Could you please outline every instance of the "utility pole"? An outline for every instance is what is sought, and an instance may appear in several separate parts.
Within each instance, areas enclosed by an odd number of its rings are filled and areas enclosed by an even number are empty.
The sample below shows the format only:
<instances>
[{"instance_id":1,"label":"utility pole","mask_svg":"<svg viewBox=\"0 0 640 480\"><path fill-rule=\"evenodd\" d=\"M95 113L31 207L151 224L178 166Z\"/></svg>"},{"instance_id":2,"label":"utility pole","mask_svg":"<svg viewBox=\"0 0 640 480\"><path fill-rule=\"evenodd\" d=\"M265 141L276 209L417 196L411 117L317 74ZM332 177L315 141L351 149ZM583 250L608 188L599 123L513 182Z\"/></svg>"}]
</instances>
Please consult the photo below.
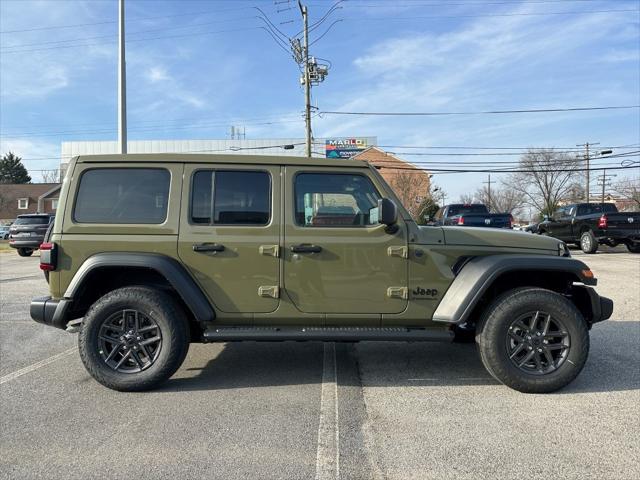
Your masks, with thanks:
<instances>
[{"instance_id":1,"label":"utility pole","mask_svg":"<svg viewBox=\"0 0 640 480\"><path fill-rule=\"evenodd\" d=\"M618 175L612 174L607 174L605 168L602 175L598 176L598 181L600 184L602 188L601 193L601 203L604 204L605 202L605 189L606 187L612 185L607 182L610 178L616 177Z\"/></svg>"},{"instance_id":2,"label":"utility pole","mask_svg":"<svg viewBox=\"0 0 640 480\"><path fill-rule=\"evenodd\" d=\"M496 183L491 181L491 176L492 175L488 174L488 181L483 183L488 185L488 208L490 212L492 206L491 191L491 183Z\"/></svg>"},{"instance_id":3,"label":"utility pole","mask_svg":"<svg viewBox=\"0 0 640 480\"><path fill-rule=\"evenodd\" d=\"M595 145L599 145L599 142L593 143L586 142L585 144L581 144L575 145L579 147L584 147L585 149L584 159L586 160L586 203L590 203L590 154L589 147Z\"/></svg>"},{"instance_id":4,"label":"utility pole","mask_svg":"<svg viewBox=\"0 0 640 480\"><path fill-rule=\"evenodd\" d=\"M303 6L300 0L298 0L298 4L303 20L303 32L304 30L303 45L304 73L305 101L306 146L306 156L310 158L312 156L311 141L311 84L309 70L309 50L308 27L308 11L306 6Z\"/></svg>"},{"instance_id":5,"label":"utility pole","mask_svg":"<svg viewBox=\"0 0 640 480\"><path fill-rule=\"evenodd\" d=\"M125 49L125 11L124 0L119 0L119 38L118 42L119 46L118 77L118 148L120 154L127 154L127 136L126 113L126 72Z\"/></svg>"}]
</instances>

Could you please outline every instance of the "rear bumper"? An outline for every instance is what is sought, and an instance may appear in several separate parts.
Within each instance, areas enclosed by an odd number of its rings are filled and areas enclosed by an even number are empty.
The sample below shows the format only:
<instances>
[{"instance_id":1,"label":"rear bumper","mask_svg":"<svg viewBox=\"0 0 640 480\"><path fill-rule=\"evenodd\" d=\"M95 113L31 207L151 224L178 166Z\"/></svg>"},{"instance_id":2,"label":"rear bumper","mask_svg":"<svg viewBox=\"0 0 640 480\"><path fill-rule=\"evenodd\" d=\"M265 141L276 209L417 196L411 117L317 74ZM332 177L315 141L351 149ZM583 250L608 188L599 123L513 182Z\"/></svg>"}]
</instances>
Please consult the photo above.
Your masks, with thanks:
<instances>
[{"instance_id":1,"label":"rear bumper","mask_svg":"<svg viewBox=\"0 0 640 480\"><path fill-rule=\"evenodd\" d=\"M36 322L62 329L66 329L68 308L70 305L70 300L66 299L54 299L49 296L44 297L39 297L32 299L30 306L30 316Z\"/></svg>"},{"instance_id":2,"label":"rear bumper","mask_svg":"<svg viewBox=\"0 0 640 480\"><path fill-rule=\"evenodd\" d=\"M23 238L17 239L10 239L9 246L13 248L27 248L38 249L43 241L44 237L34 237L36 238L22 239Z\"/></svg>"}]
</instances>

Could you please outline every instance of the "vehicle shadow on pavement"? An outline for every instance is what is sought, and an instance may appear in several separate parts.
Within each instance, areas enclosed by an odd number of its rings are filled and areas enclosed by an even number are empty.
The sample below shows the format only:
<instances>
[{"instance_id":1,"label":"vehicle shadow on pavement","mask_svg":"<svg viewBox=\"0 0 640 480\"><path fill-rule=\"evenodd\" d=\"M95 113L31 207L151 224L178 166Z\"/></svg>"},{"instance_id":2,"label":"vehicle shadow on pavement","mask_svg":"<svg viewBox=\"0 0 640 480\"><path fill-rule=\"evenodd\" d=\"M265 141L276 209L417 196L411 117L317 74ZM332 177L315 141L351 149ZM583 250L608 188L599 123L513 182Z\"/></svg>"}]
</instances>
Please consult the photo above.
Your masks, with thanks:
<instances>
[{"instance_id":1,"label":"vehicle shadow on pavement","mask_svg":"<svg viewBox=\"0 0 640 480\"><path fill-rule=\"evenodd\" d=\"M320 384L322 380L323 346L318 342L242 342L225 344L216 357L199 366L187 359L182 369L158 391L196 391L312 384ZM363 342L355 344L337 344L337 350L352 350L365 386L389 387L499 385L485 370L473 344L381 342ZM640 349L640 322L616 321L597 325L592 331L591 351L585 368L575 381L557 393L564 394L640 390ZM338 364L338 384L349 385L358 383L340 376L340 370L349 366ZM200 345L201 353L206 356L206 349L213 346Z\"/></svg>"}]
</instances>

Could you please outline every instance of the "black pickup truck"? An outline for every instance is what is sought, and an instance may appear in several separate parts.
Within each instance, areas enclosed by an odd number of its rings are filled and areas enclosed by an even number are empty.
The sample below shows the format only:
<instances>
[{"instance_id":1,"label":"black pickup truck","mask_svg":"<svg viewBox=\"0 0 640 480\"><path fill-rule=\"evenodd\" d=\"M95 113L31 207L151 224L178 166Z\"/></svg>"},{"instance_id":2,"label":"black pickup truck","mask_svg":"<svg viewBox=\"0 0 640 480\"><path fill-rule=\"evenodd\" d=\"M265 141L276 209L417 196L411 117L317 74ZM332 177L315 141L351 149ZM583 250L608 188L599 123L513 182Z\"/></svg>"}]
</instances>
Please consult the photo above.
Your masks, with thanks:
<instances>
[{"instance_id":1,"label":"black pickup truck","mask_svg":"<svg viewBox=\"0 0 640 480\"><path fill-rule=\"evenodd\" d=\"M548 217L539 224L539 233L543 235L549 235L569 243L575 243L586 253L595 253L600 244L615 246L619 244L625 244L631 253L640 253L640 212L619 212L614 204L606 203L579 203L564 206L556 211L552 217Z\"/></svg>"},{"instance_id":2,"label":"black pickup truck","mask_svg":"<svg viewBox=\"0 0 640 480\"><path fill-rule=\"evenodd\" d=\"M480 227L503 228L511 229L513 218L509 213L503 213L493 214L489 213L487 206L483 204L453 204L442 207L438 210L434 216L432 224L442 226L448 225L449 226L469 226Z\"/></svg>"}]
</instances>

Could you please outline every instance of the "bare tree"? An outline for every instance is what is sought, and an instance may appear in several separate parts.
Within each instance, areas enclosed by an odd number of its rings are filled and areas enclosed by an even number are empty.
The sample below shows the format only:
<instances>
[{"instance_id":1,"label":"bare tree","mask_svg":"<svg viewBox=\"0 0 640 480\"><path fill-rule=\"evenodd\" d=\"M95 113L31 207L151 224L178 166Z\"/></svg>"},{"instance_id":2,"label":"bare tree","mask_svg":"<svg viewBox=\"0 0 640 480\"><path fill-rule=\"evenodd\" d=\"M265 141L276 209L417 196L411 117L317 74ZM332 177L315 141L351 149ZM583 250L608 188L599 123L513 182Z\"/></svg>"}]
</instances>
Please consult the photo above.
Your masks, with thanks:
<instances>
[{"instance_id":1,"label":"bare tree","mask_svg":"<svg viewBox=\"0 0 640 480\"><path fill-rule=\"evenodd\" d=\"M417 218L420 212L420 205L424 198L430 195L428 178L411 170L397 170L389 180L390 185L404 206L414 218Z\"/></svg>"},{"instance_id":2,"label":"bare tree","mask_svg":"<svg viewBox=\"0 0 640 480\"><path fill-rule=\"evenodd\" d=\"M474 194L467 193L463 194L459 197L459 202L463 204L471 204L477 201L476 197Z\"/></svg>"},{"instance_id":3,"label":"bare tree","mask_svg":"<svg viewBox=\"0 0 640 480\"><path fill-rule=\"evenodd\" d=\"M540 150L530 150L522 156L518 167L520 171L512 174L503 185L508 186L522 198L523 203L538 209L542 214L552 215L557 209L560 202L568 198L572 189L582 176L580 170L581 164L579 160L562 153L547 149Z\"/></svg>"},{"instance_id":4,"label":"bare tree","mask_svg":"<svg viewBox=\"0 0 640 480\"><path fill-rule=\"evenodd\" d=\"M44 170L42 173L42 179L43 183L59 183L60 179L60 173L59 169L53 169L51 170Z\"/></svg>"},{"instance_id":5,"label":"bare tree","mask_svg":"<svg viewBox=\"0 0 640 480\"><path fill-rule=\"evenodd\" d=\"M492 188L490 197L488 187L484 187L476 191L475 198L477 202L485 204L493 213L513 213L521 208L525 203L523 198L520 192L509 186L506 185L501 188Z\"/></svg>"},{"instance_id":6,"label":"bare tree","mask_svg":"<svg viewBox=\"0 0 640 480\"><path fill-rule=\"evenodd\" d=\"M621 180L615 183L613 187L613 191L622 198L626 200L630 200L636 204L636 208L640 206L640 178L635 179L627 179Z\"/></svg>"}]
</instances>

